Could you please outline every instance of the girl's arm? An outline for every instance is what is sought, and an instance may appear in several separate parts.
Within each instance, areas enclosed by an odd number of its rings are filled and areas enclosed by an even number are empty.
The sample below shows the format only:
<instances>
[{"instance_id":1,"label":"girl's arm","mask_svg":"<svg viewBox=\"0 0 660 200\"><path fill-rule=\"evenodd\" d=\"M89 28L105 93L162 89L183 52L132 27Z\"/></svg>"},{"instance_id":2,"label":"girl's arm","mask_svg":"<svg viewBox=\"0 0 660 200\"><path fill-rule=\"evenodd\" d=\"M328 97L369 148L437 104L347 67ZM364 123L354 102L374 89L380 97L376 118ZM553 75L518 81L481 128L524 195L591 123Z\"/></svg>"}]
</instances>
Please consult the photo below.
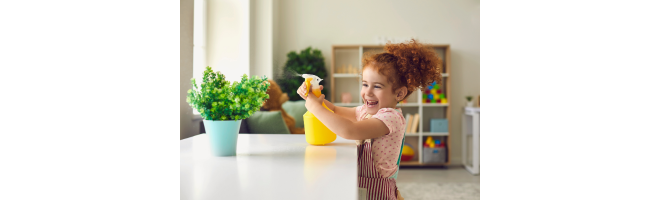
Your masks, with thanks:
<instances>
[{"instance_id":1,"label":"girl's arm","mask_svg":"<svg viewBox=\"0 0 660 200\"><path fill-rule=\"evenodd\" d=\"M320 98L313 95L308 95L305 105L309 111L333 132L343 138L354 140L361 140L375 138L385 135L389 133L389 129L385 124L385 123L378 119L368 119L360 121L352 121L342 116L336 115L324 108L321 104L324 100L325 95L322 95ZM340 108L337 112L342 112L342 107L335 107ZM354 112L350 115L355 119ZM346 109L356 109L354 108L343 108ZM344 109L343 113L347 111ZM326 106L331 107L326 104Z\"/></svg>"},{"instance_id":2,"label":"girl's arm","mask_svg":"<svg viewBox=\"0 0 660 200\"><path fill-rule=\"evenodd\" d=\"M324 99L324 102L328 108L332 110L334 113L339 115L351 121L352 122L357 122L356 115L355 117L356 107L346 107L336 106L330 102Z\"/></svg>"}]
</instances>

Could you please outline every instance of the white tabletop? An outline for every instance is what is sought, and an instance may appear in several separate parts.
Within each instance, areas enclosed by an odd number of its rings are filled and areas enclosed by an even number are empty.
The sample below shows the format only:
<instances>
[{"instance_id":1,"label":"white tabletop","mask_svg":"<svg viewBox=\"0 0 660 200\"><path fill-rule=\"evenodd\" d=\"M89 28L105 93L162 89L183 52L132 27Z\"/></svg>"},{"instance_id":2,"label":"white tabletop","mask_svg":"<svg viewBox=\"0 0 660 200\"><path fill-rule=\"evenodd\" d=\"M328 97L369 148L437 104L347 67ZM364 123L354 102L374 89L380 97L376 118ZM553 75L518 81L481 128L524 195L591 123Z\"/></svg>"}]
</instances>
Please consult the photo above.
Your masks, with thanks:
<instances>
[{"instance_id":1,"label":"white tabletop","mask_svg":"<svg viewBox=\"0 0 660 200\"><path fill-rule=\"evenodd\" d=\"M201 134L180 141L180 195L182 200L193 199L329 199L357 199L357 148L355 142L338 137L335 142L322 146L314 146L306 143L304 135L276 134L239 134L237 148L237 157L215 157L211 153L207 134Z\"/></svg>"}]
</instances>

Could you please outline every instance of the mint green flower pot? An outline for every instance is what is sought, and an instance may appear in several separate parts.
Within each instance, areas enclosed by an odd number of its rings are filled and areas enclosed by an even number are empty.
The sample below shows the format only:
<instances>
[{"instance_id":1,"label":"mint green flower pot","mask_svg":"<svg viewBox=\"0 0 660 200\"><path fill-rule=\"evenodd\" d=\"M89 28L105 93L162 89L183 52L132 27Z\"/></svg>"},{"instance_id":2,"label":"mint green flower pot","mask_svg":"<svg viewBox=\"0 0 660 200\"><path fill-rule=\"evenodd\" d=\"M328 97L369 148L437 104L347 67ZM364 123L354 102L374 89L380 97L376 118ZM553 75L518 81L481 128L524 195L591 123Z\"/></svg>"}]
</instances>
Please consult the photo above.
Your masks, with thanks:
<instances>
[{"instance_id":1,"label":"mint green flower pot","mask_svg":"<svg viewBox=\"0 0 660 200\"><path fill-rule=\"evenodd\" d=\"M236 150L237 140L240 128L241 120L230 121L230 120L223 121L207 120L203 120L204 126L206 133L209 137L212 153L216 156L236 156Z\"/></svg>"}]
</instances>

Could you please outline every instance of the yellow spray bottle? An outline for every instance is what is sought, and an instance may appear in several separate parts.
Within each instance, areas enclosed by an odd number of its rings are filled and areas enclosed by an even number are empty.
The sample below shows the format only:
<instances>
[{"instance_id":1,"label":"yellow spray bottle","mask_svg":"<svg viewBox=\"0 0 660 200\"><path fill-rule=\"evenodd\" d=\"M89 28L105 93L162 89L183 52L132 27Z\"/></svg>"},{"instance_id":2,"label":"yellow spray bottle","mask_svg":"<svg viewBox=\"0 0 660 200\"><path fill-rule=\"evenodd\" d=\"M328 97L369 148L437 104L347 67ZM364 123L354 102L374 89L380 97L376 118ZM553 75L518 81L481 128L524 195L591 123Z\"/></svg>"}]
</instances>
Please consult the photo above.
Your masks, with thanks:
<instances>
[{"instance_id":1,"label":"yellow spray bottle","mask_svg":"<svg viewBox=\"0 0 660 200\"><path fill-rule=\"evenodd\" d=\"M336 139L336 135L331 131L308 110L303 116L306 140L309 144L316 145L324 145L332 142ZM317 97L321 97L321 92L319 83L322 79L314 75L308 74L303 74L302 77L305 78L305 83L307 88L311 88L313 94ZM331 112L335 113L331 110L323 102L323 106Z\"/></svg>"}]
</instances>

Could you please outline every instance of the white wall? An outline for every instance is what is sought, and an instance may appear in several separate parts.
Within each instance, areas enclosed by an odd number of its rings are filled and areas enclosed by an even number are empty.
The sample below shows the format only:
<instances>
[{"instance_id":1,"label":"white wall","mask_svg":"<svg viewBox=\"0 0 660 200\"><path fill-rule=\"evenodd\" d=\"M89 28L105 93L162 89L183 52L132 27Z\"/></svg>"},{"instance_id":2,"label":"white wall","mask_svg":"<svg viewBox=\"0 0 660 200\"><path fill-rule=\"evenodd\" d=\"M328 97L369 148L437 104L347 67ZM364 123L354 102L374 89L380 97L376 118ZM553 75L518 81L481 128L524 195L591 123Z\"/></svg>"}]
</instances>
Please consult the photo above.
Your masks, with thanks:
<instances>
[{"instance_id":1,"label":"white wall","mask_svg":"<svg viewBox=\"0 0 660 200\"><path fill-rule=\"evenodd\" d=\"M461 163L461 109L465 104L465 96L470 95L477 96L480 91L479 86L480 52L479 1L471 0L396 1L392 0L363 0L359 1L349 0L318 1L302 0L280 0L274 5L276 22L274 43L276 42L273 58L277 64L274 74L278 73L286 60L286 53L293 50L298 51L309 46L320 49L326 58L326 66L330 68L331 46L335 44L375 44L375 37L379 36L398 37L414 37L425 43L440 44L451 44L451 92L450 101L453 107L451 114L451 163L455 165Z\"/></svg>"},{"instance_id":2,"label":"white wall","mask_svg":"<svg viewBox=\"0 0 660 200\"><path fill-rule=\"evenodd\" d=\"M249 76L266 76L271 80L273 76L273 68L275 64L273 61L273 0L251 0L250 5L250 69Z\"/></svg>"},{"instance_id":3,"label":"white wall","mask_svg":"<svg viewBox=\"0 0 660 200\"><path fill-rule=\"evenodd\" d=\"M244 0L208 0L207 5L207 60L206 64L212 67L214 71L219 71L225 75L230 82L239 81L243 74L249 74L250 68L250 1Z\"/></svg>"},{"instance_id":4,"label":"white wall","mask_svg":"<svg viewBox=\"0 0 660 200\"><path fill-rule=\"evenodd\" d=\"M192 109L186 102L187 90L191 88L190 79L192 78L193 62L193 0L180 0L180 139L183 139L192 136Z\"/></svg>"}]
</instances>

